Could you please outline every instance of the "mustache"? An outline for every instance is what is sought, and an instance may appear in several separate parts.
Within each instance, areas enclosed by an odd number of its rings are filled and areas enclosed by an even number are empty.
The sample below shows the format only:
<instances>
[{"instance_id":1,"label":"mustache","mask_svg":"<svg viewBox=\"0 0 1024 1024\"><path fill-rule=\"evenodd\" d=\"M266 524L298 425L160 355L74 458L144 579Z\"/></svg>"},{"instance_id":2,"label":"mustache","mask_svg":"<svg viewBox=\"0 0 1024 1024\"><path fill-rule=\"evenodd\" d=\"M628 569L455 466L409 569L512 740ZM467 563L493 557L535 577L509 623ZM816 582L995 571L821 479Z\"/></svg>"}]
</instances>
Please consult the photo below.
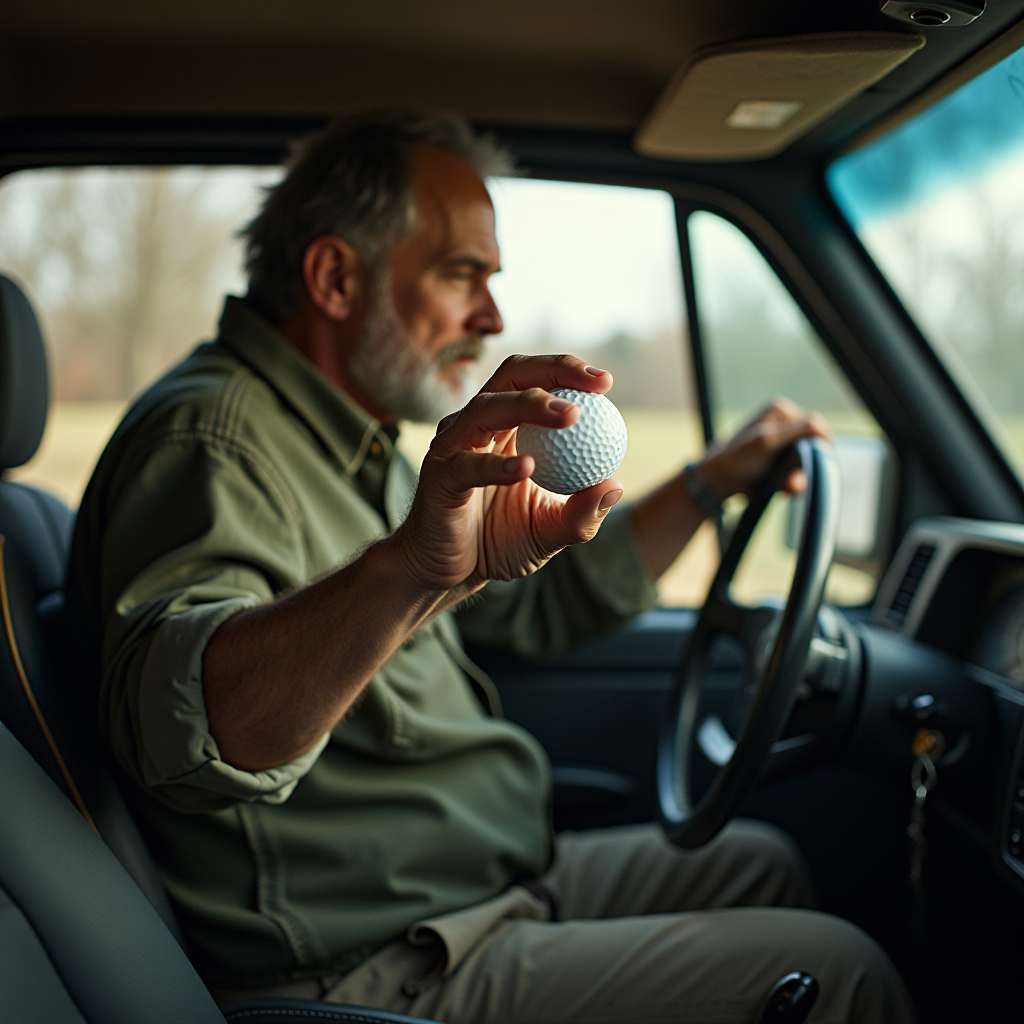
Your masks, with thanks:
<instances>
[{"instance_id":1,"label":"mustache","mask_svg":"<svg viewBox=\"0 0 1024 1024\"><path fill-rule=\"evenodd\" d=\"M484 348L484 335L471 335L446 347L436 357L434 363L436 368L441 369L455 360L467 358L477 362L482 355Z\"/></svg>"}]
</instances>

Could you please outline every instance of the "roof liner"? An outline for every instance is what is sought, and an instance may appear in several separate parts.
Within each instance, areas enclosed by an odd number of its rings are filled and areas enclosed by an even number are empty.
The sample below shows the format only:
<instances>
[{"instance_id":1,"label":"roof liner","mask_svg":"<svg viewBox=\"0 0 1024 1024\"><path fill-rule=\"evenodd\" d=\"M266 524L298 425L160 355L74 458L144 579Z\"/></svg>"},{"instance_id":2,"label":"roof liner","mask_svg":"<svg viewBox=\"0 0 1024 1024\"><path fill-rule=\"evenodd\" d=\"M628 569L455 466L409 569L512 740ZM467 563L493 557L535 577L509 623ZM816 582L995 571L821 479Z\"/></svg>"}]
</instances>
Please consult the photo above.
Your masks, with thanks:
<instances>
[{"instance_id":1,"label":"roof liner","mask_svg":"<svg viewBox=\"0 0 1024 1024\"><path fill-rule=\"evenodd\" d=\"M48 126L120 120L157 126L161 119L195 124L243 118L314 119L380 106L459 110L480 124L633 133L668 83L702 48L742 40L838 31L902 32L907 28L879 13L876 0L741 0L430 0L392 0L374 5L352 0L150 0L140 3L129 0L38 0L8 8L0 35L0 119L11 133L0 144L7 166L46 161L47 150L59 161L59 143L47 141ZM925 30L928 46L795 145L801 154L835 148L921 90L1024 15L1024 0L989 0L985 15L966 28ZM30 135L38 147L34 156L23 148Z\"/></svg>"},{"instance_id":2,"label":"roof liner","mask_svg":"<svg viewBox=\"0 0 1024 1024\"><path fill-rule=\"evenodd\" d=\"M710 4L661 0L390 0L386 5L337 0L188 0L141 3L124 0L42 0L8 10L1 39L4 72L0 85L0 111L9 115L274 114L333 114L377 104L457 109L478 120L588 128L634 129L674 73L701 47L743 38L838 29L868 28L899 31L897 24L877 13L872 2L788 0L719 0Z\"/></svg>"}]
</instances>

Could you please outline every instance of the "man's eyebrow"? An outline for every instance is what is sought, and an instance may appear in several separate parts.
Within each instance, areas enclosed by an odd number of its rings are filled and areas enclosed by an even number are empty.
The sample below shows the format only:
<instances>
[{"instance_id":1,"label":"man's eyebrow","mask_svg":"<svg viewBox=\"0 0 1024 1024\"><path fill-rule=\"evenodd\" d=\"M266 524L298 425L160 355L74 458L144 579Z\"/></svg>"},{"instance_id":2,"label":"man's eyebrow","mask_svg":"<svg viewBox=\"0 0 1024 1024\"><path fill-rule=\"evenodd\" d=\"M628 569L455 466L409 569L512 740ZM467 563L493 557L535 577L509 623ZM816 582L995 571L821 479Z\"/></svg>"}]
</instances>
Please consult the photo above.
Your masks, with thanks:
<instances>
[{"instance_id":1,"label":"man's eyebrow","mask_svg":"<svg viewBox=\"0 0 1024 1024\"><path fill-rule=\"evenodd\" d=\"M446 267L463 266L467 266L480 271L491 271L496 272L500 270L500 266L495 268L488 260L475 256L465 254L458 255L442 261L442 265Z\"/></svg>"}]
</instances>

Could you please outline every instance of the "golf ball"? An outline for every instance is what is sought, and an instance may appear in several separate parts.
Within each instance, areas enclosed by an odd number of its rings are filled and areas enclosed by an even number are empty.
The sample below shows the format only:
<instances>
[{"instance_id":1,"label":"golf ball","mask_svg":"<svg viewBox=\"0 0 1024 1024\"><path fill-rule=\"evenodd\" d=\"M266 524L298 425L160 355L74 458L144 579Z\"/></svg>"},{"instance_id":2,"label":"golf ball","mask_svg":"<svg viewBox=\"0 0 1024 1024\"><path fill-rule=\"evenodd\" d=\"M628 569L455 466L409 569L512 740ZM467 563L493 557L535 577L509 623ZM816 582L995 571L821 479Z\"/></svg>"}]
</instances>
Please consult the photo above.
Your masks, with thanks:
<instances>
[{"instance_id":1,"label":"golf ball","mask_svg":"<svg viewBox=\"0 0 1024 1024\"><path fill-rule=\"evenodd\" d=\"M537 465L531 478L540 486L555 493L570 494L583 490L612 476L620 465L626 450L627 434L625 423L616 406L603 395L567 388L551 390L552 395L568 400L579 406L580 412L575 423L561 430L528 424L518 428L516 445L518 454L533 456Z\"/></svg>"}]
</instances>

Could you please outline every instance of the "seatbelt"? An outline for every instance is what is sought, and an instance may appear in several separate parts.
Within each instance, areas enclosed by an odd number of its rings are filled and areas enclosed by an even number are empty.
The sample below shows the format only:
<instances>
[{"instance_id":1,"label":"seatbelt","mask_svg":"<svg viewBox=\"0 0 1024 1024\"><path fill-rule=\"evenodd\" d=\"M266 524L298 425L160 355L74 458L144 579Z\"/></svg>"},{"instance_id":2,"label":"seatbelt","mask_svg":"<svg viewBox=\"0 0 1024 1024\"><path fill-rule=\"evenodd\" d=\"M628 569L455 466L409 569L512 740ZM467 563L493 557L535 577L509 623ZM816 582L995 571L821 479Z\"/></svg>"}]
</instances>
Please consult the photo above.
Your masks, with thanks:
<instances>
[{"instance_id":1,"label":"seatbelt","mask_svg":"<svg viewBox=\"0 0 1024 1024\"><path fill-rule=\"evenodd\" d=\"M13 664L24 694L52 756L58 768L73 801L79 811L96 834L101 835L88 810L69 771L39 706L21 660L15 635L9 601L4 554L5 537L0 534L0 606L7 643Z\"/></svg>"}]
</instances>

